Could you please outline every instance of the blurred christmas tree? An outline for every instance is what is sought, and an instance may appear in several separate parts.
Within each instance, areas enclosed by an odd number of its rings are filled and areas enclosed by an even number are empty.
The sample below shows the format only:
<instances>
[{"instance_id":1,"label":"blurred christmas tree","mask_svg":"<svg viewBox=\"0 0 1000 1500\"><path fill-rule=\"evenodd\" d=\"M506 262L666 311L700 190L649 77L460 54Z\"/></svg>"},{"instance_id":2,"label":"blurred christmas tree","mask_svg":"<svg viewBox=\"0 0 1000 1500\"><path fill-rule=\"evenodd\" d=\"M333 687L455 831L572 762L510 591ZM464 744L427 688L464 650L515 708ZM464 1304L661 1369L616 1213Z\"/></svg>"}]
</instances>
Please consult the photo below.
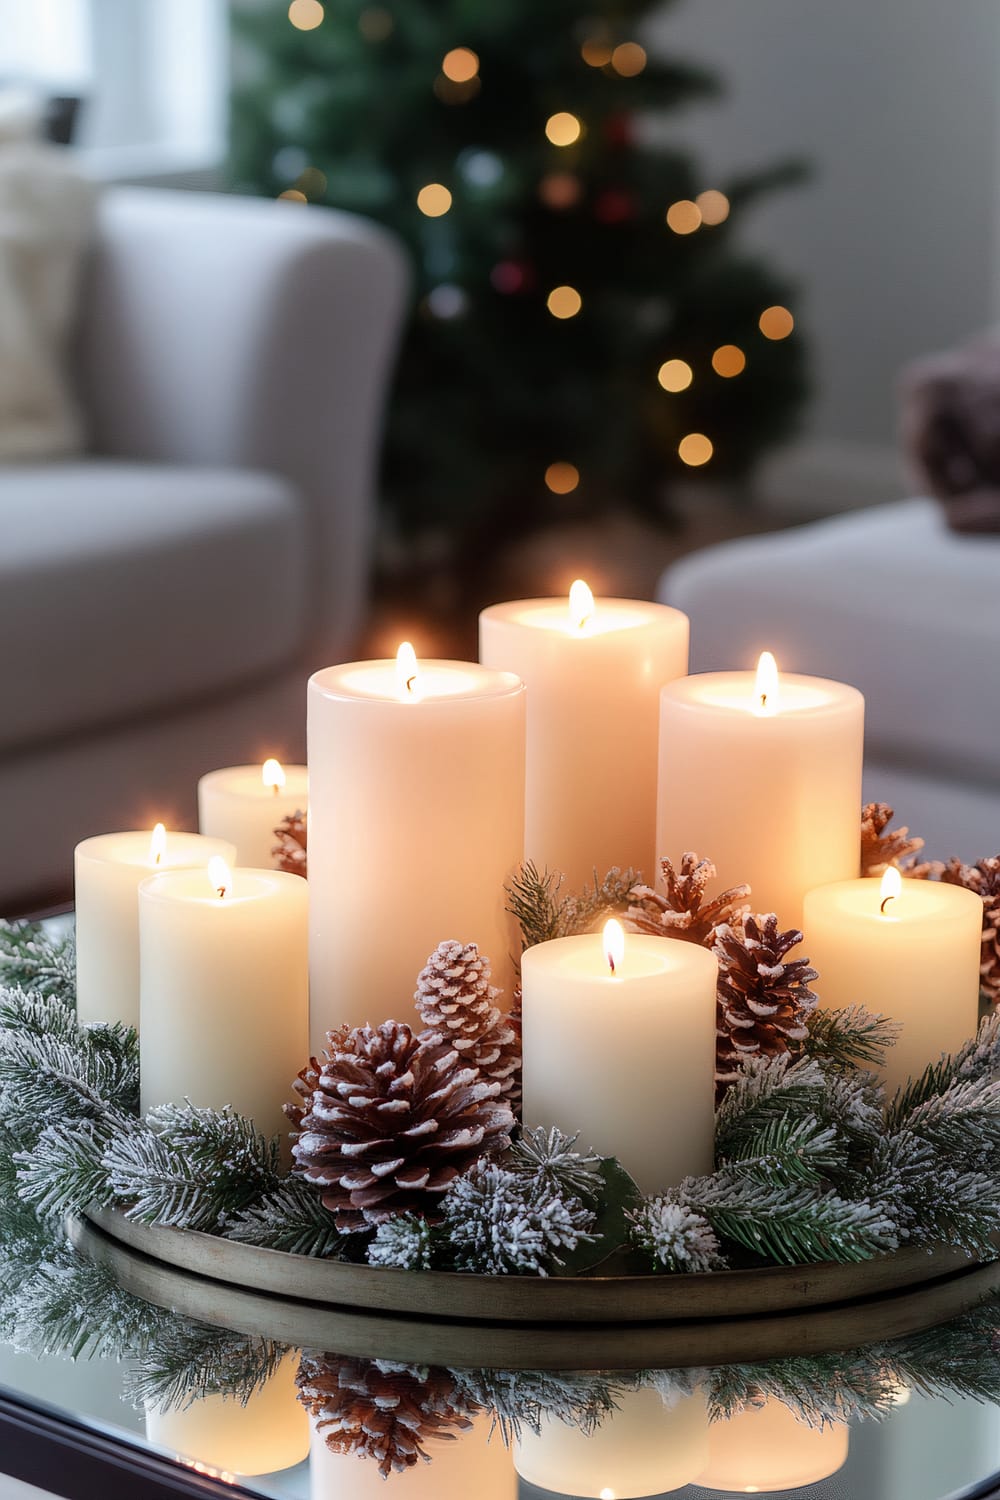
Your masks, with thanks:
<instances>
[{"instance_id":1,"label":"blurred christmas tree","mask_svg":"<svg viewBox=\"0 0 1000 1500\"><path fill-rule=\"evenodd\" d=\"M706 182L689 152L655 143L645 121L718 88L715 79L697 68L651 56L634 40L637 23L663 0L327 0L259 1L235 10L237 81L234 93L232 180L239 189L352 209L383 222L408 244L415 266L415 296L389 415L382 485L383 504L397 535L436 529L478 546L494 527L510 535L554 516L628 505L647 515L666 515L671 478L697 470L730 480L744 479L762 450L790 433L804 395L803 350L788 309L789 289L770 268L736 250L736 222L754 197L801 174L792 162L721 185Z\"/></svg>"}]
</instances>

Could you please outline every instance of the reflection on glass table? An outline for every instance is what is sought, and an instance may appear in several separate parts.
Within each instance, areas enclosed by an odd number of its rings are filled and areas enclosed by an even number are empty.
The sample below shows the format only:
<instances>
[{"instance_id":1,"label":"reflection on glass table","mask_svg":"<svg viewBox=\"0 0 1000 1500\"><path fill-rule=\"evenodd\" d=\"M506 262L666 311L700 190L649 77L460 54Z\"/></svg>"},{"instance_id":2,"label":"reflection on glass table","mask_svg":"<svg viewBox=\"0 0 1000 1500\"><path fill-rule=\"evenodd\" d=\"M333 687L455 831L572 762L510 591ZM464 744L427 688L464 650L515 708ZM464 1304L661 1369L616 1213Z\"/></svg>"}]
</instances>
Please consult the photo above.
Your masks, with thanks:
<instances>
[{"instance_id":1,"label":"reflection on glass table","mask_svg":"<svg viewBox=\"0 0 1000 1500\"><path fill-rule=\"evenodd\" d=\"M490 1329L483 1327L480 1366L460 1369L389 1362L373 1346L369 1357L287 1348L249 1331L214 1327L177 1316L122 1289L108 1267L91 1263L66 1244L59 1228L48 1237L27 1232L5 1247L0 1266L0 1386L24 1400L43 1402L131 1444L149 1445L188 1467L259 1494L296 1500L361 1500L398 1495L404 1500L513 1500L550 1494L608 1500L668 1494L699 1500L716 1495L789 1493L830 1500L944 1500L1000 1473L1000 1305L996 1298L957 1320L905 1339L834 1354L796 1355L794 1318L789 1319L789 1354L763 1363L641 1372L513 1371L490 1368Z\"/></svg>"}]
</instances>

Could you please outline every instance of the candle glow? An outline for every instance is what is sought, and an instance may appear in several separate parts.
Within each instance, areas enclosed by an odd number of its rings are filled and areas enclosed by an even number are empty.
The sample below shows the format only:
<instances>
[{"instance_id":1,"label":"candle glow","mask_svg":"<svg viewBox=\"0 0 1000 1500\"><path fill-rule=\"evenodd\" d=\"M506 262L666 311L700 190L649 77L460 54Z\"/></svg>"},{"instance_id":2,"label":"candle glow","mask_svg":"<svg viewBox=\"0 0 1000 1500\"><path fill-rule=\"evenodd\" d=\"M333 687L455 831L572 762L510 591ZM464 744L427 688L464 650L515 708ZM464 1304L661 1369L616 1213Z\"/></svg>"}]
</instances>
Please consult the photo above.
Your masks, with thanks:
<instances>
[{"instance_id":1,"label":"candle glow","mask_svg":"<svg viewBox=\"0 0 1000 1500\"><path fill-rule=\"evenodd\" d=\"M276 758L268 758L264 763L262 769L262 783L267 788L272 788L275 796L286 785L286 774L281 764Z\"/></svg>"},{"instance_id":2,"label":"candle glow","mask_svg":"<svg viewBox=\"0 0 1000 1500\"><path fill-rule=\"evenodd\" d=\"M420 678L415 650L410 642L405 641L400 644L397 652L396 663L397 690L401 701L415 701L421 697Z\"/></svg>"},{"instance_id":3,"label":"candle glow","mask_svg":"<svg viewBox=\"0 0 1000 1500\"><path fill-rule=\"evenodd\" d=\"M761 716L774 714L778 708L779 676L775 658L771 652L763 651L760 656L757 667L755 685L755 712Z\"/></svg>"},{"instance_id":4,"label":"candle glow","mask_svg":"<svg viewBox=\"0 0 1000 1500\"><path fill-rule=\"evenodd\" d=\"M230 893L232 887L232 873L228 864L221 856L214 856L209 860L206 873L210 884L222 900Z\"/></svg>"},{"instance_id":5,"label":"candle glow","mask_svg":"<svg viewBox=\"0 0 1000 1500\"><path fill-rule=\"evenodd\" d=\"M886 870L882 878L880 890L880 912L885 916L888 903L895 900L902 894L902 881L899 869L891 865Z\"/></svg>"},{"instance_id":6,"label":"candle glow","mask_svg":"<svg viewBox=\"0 0 1000 1500\"><path fill-rule=\"evenodd\" d=\"M595 611L595 604L592 592L586 582L581 579L577 579L572 583L569 593L569 613L571 624L578 630L582 630L592 621Z\"/></svg>"},{"instance_id":7,"label":"candle glow","mask_svg":"<svg viewBox=\"0 0 1000 1500\"><path fill-rule=\"evenodd\" d=\"M165 825L161 822L157 822L153 829L150 842L149 859L150 864L159 866L167 848Z\"/></svg>"},{"instance_id":8,"label":"candle glow","mask_svg":"<svg viewBox=\"0 0 1000 1500\"><path fill-rule=\"evenodd\" d=\"M612 976L615 976L623 964L625 947L625 935L621 923L615 919L610 919L606 922L603 932L603 950Z\"/></svg>"}]
</instances>

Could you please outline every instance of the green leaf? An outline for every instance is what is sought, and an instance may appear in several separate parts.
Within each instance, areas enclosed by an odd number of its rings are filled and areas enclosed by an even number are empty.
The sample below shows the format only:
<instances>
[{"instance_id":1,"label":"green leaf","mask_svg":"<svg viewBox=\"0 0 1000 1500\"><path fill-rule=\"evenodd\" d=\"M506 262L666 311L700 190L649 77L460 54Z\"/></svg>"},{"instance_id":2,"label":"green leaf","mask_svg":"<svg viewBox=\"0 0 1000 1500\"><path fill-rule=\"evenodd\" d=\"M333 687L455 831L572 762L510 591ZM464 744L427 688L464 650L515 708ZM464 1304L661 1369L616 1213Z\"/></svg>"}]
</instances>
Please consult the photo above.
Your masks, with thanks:
<instances>
[{"instance_id":1,"label":"green leaf","mask_svg":"<svg viewBox=\"0 0 1000 1500\"><path fill-rule=\"evenodd\" d=\"M561 1276L579 1276L595 1269L611 1256L624 1248L628 1239L626 1211L639 1201L641 1194L635 1182L615 1158L602 1158L599 1169L605 1185L596 1202L596 1220L591 1233L597 1236L596 1240L581 1243L574 1252L567 1252L561 1265L552 1273Z\"/></svg>"}]
</instances>

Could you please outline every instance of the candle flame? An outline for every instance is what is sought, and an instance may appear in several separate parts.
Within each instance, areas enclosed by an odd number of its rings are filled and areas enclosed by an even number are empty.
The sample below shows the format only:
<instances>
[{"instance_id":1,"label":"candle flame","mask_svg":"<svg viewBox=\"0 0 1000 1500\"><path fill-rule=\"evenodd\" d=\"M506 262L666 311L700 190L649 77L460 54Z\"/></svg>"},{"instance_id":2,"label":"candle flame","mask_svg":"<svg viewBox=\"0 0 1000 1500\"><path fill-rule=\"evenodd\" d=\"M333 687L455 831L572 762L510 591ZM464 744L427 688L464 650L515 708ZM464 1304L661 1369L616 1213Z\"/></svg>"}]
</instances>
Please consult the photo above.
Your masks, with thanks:
<instances>
[{"instance_id":1,"label":"candle flame","mask_svg":"<svg viewBox=\"0 0 1000 1500\"><path fill-rule=\"evenodd\" d=\"M399 646L396 659L397 689L402 700L415 700L421 697L420 678L415 650L410 642L404 641Z\"/></svg>"},{"instance_id":2,"label":"candle flame","mask_svg":"<svg viewBox=\"0 0 1000 1500\"><path fill-rule=\"evenodd\" d=\"M593 618L595 613L595 604L592 592L586 582L581 579L576 579L570 587L568 608L571 625L579 630L583 630Z\"/></svg>"},{"instance_id":3,"label":"candle flame","mask_svg":"<svg viewBox=\"0 0 1000 1500\"><path fill-rule=\"evenodd\" d=\"M152 831L150 845L149 860L152 865L159 865L166 850L166 831L163 822L157 822Z\"/></svg>"},{"instance_id":4,"label":"candle flame","mask_svg":"<svg viewBox=\"0 0 1000 1500\"><path fill-rule=\"evenodd\" d=\"M882 878L880 893L881 899L880 910L884 915L887 904L900 896L902 888L902 882L900 871L894 866L890 865L886 869Z\"/></svg>"},{"instance_id":5,"label":"candle flame","mask_svg":"<svg viewBox=\"0 0 1000 1500\"><path fill-rule=\"evenodd\" d=\"M274 795L277 796L286 783L286 774L281 764L276 758L267 758L264 763L262 769L262 781L265 788L269 787L273 789Z\"/></svg>"},{"instance_id":6,"label":"candle flame","mask_svg":"<svg viewBox=\"0 0 1000 1500\"><path fill-rule=\"evenodd\" d=\"M222 900L231 892L233 880L232 872L224 859L217 855L208 860L207 873L210 884Z\"/></svg>"},{"instance_id":7,"label":"candle flame","mask_svg":"<svg viewBox=\"0 0 1000 1500\"><path fill-rule=\"evenodd\" d=\"M755 712L759 715L769 715L777 712L778 704L779 675L775 658L771 652L763 651L760 656L757 667L755 689Z\"/></svg>"},{"instance_id":8,"label":"candle flame","mask_svg":"<svg viewBox=\"0 0 1000 1500\"><path fill-rule=\"evenodd\" d=\"M616 974L624 959L625 941L625 935L621 923L615 919L610 919L606 922L603 932L603 949L612 975Z\"/></svg>"},{"instance_id":9,"label":"candle flame","mask_svg":"<svg viewBox=\"0 0 1000 1500\"><path fill-rule=\"evenodd\" d=\"M600 1500L616 1500L615 1492L613 1489L606 1487L601 1490L600 1495Z\"/></svg>"}]
</instances>

